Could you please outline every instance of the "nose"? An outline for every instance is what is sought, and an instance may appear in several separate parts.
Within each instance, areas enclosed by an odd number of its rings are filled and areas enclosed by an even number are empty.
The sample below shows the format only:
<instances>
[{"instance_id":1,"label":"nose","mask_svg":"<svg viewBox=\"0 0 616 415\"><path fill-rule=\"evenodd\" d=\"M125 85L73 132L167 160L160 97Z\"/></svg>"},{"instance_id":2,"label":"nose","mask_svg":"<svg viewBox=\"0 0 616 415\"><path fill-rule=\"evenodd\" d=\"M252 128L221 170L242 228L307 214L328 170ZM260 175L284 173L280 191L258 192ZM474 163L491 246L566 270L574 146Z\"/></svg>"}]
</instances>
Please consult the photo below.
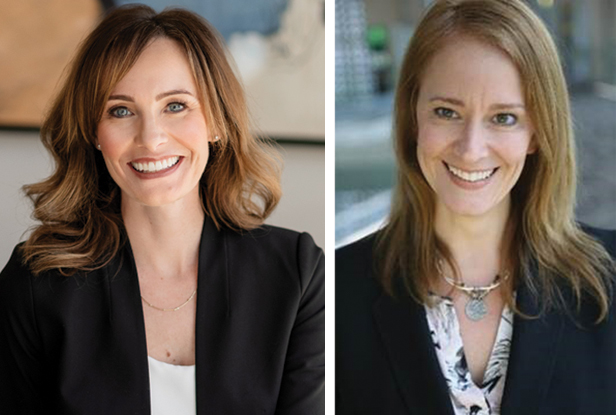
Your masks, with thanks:
<instances>
[{"instance_id":1,"label":"nose","mask_svg":"<svg viewBox=\"0 0 616 415\"><path fill-rule=\"evenodd\" d=\"M471 164L488 156L489 151L488 144L488 136L489 132L485 129L481 122L469 121L461 132L459 137L455 144L455 150L460 159L470 164Z\"/></svg>"},{"instance_id":2,"label":"nose","mask_svg":"<svg viewBox=\"0 0 616 415\"><path fill-rule=\"evenodd\" d=\"M159 119L158 121L154 115L143 114L141 118L141 123L137 138L136 139L137 143L140 147L144 147L151 151L155 151L160 145L165 143L168 139L167 135Z\"/></svg>"}]
</instances>

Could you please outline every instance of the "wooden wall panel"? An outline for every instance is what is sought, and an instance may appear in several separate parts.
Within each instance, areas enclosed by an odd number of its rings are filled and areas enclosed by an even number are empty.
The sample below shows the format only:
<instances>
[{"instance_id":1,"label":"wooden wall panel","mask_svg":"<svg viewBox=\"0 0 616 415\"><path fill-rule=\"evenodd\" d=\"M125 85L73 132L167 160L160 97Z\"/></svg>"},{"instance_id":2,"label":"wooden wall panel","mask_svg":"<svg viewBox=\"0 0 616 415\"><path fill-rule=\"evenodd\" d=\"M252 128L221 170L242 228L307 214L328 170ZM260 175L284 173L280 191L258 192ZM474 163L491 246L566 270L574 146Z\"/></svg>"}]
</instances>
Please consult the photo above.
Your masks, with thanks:
<instances>
[{"instance_id":1,"label":"wooden wall panel","mask_svg":"<svg viewBox=\"0 0 616 415\"><path fill-rule=\"evenodd\" d=\"M99 0L20 0L11 2L5 2L0 9L0 127L40 127L45 111L50 104L50 99L59 87L59 82L65 68L74 54L79 43L95 26L103 14Z\"/></svg>"}]
</instances>

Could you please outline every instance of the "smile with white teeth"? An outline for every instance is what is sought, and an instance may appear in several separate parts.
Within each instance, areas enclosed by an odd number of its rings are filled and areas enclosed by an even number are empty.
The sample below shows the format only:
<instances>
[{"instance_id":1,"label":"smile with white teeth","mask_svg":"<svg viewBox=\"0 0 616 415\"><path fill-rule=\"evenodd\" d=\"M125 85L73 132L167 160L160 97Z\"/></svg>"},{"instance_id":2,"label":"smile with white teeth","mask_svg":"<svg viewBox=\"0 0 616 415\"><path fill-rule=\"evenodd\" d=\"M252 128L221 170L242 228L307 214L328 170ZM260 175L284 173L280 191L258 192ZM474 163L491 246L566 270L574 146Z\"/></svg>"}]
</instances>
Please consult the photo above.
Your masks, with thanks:
<instances>
[{"instance_id":1,"label":"smile with white teeth","mask_svg":"<svg viewBox=\"0 0 616 415\"><path fill-rule=\"evenodd\" d=\"M139 163L133 162L130 163L133 168L138 171L144 173L155 173L172 167L178 163L180 158L179 156L176 156L154 162Z\"/></svg>"},{"instance_id":2,"label":"smile with white teeth","mask_svg":"<svg viewBox=\"0 0 616 415\"><path fill-rule=\"evenodd\" d=\"M468 182L476 182L487 179L492 176L497 169L496 168L488 170L480 171L467 172L457 168L445 163L448 169L452 174L461 179Z\"/></svg>"}]
</instances>

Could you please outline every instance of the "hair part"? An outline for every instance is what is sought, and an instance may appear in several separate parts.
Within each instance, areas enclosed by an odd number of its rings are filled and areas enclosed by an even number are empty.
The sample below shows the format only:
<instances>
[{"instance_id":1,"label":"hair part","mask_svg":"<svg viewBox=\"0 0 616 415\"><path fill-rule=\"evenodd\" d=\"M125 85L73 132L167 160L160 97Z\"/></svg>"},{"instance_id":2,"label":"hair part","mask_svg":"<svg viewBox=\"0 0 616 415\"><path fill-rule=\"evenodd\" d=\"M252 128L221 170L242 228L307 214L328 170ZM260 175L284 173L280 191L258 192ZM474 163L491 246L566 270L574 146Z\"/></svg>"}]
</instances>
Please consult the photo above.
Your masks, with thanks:
<instances>
[{"instance_id":1,"label":"hair part","mask_svg":"<svg viewBox=\"0 0 616 415\"><path fill-rule=\"evenodd\" d=\"M109 262L127 240L120 211L120 190L107 171L102 154L95 149L97 127L111 91L133 66L145 48L156 38L164 37L175 41L186 53L196 84L210 134L219 136L219 140L211 143L208 162L200 183L200 193L205 212L218 228L223 226L236 230L248 230L260 226L273 210L280 199L280 159L273 142L254 136L242 86L230 67L222 38L207 21L194 13L180 9L168 9L158 14L151 7L128 5L112 10L83 42L70 66L68 74L41 128L41 139L53 158L56 169L49 178L41 182L25 186L24 190L34 205L33 217L39 222L23 246L24 259L35 275L51 270L57 270L64 275L100 268Z\"/></svg>"},{"instance_id":2,"label":"hair part","mask_svg":"<svg viewBox=\"0 0 616 415\"><path fill-rule=\"evenodd\" d=\"M567 88L556 48L549 33L541 21L521 0L442 0L434 2L426 12L416 30L405 55L396 92L394 122L394 146L397 159L398 173L388 225L380 232L376 249L379 278L386 292L395 294L395 276L400 276L409 294L421 303L429 303L429 290L438 276L437 261L441 256L460 279L459 272L449 248L435 233L434 226L436 201L434 192L424 178L417 160L417 137L418 131L416 110L422 75L434 55L457 35L469 36L502 50L518 68L522 82L526 108L534 128L532 140L537 150L528 157L522 174L512 191L511 214L501 249L512 271L508 283L501 286L505 302L518 313L513 294L517 284L523 281L540 300L544 311L551 307L563 305L563 281L572 291L579 307L585 296L589 296L598 306L598 322L607 316L614 268L613 260L603 246L584 232L574 219L576 187L575 147Z\"/></svg>"}]
</instances>

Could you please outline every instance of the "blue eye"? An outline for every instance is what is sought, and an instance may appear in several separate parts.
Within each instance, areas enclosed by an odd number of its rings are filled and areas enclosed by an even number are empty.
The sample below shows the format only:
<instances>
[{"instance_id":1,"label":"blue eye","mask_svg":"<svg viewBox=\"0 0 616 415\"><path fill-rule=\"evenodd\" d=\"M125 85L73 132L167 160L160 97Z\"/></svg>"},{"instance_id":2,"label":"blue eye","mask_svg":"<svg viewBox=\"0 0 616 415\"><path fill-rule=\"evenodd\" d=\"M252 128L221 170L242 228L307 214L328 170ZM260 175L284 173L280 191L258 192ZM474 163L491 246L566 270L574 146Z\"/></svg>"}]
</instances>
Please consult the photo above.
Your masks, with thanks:
<instances>
[{"instance_id":1,"label":"blue eye","mask_svg":"<svg viewBox=\"0 0 616 415\"><path fill-rule=\"evenodd\" d=\"M121 106L122 107L116 107L111 109L109 112L111 115L117 118L124 118L129 116L133 114L125 107Z\"/></svg>"},{"instance_id":2,"label":"blue eye","mask_svg":"<svg viewBox=\"0 0 616 415\"><path fill-rule=\"evenodd\" d=\"M505 126L512 126L516 124L518 120L517 116L513 114L505 113L502 113L495 115L492 119L493 122L498 125Z\"/></svg>"},{"instance_id":3,"label":"blue eye","mask_svg":"<svg viewBox=\"0 0 616 415\"><path fill-rule=\"evenodd\" d=\"M459 115L454 110L447 108L443 107L439 107L434 109L434 113L440 118L447 119L458 119Z\"/></svg>"},{"instance_id":4,"label":"blue eye","mask_svg":"<svg viewBox=\"0 0 616 415\"><path fill-rule=\"evenodd\" d=\"M185 104L180 102L173 102L168 105L168 108L170 112L179 112L185 109Z\"/></svg>"}]
</instances>

